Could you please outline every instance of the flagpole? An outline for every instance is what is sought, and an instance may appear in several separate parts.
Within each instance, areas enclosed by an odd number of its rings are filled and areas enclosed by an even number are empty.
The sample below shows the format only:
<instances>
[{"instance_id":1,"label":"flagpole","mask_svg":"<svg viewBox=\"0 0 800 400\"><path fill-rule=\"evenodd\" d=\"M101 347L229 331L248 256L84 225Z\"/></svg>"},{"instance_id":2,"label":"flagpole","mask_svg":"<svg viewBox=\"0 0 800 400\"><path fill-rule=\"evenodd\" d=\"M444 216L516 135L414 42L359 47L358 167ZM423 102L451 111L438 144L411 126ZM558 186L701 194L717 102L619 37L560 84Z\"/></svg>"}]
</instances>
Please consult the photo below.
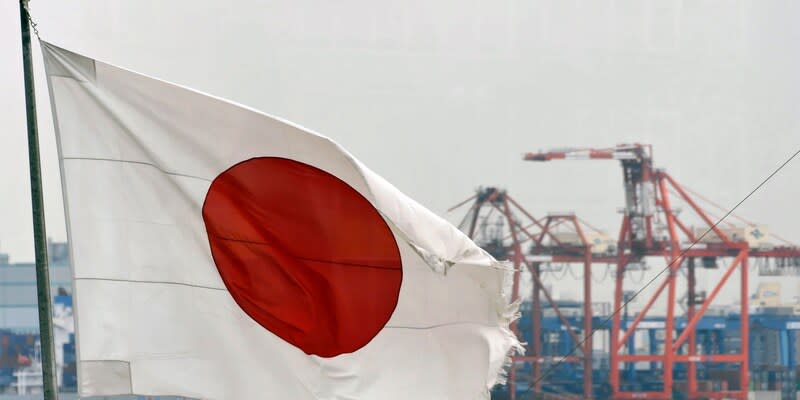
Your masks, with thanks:
<instances>
[{"instance_id":1,"label":"flagpole","mask_svg":"<svg viewBox=\"0 0 800 400\"><path fill-rule=\"evenodd\" d=\"M36 269L37 294L40 334L44 400L57 400L58 396L56 383L50 287L44 211L37 122L31 51L31 33L27 6L28 0L19 0L20 17L26 111L32 207Z\"/></svg>"}]
</instances>

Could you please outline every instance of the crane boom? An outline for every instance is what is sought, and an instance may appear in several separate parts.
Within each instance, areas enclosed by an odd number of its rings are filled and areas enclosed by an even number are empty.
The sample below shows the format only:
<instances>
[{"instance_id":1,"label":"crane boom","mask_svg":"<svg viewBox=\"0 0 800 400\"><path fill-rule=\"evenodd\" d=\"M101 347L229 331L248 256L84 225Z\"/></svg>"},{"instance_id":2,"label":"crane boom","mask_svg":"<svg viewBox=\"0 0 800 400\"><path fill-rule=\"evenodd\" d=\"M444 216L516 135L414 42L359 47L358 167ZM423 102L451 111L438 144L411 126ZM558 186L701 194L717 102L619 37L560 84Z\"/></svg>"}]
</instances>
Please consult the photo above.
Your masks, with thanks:
<instances>
[{"instance_id":1,"label":"crane boom","mask_svg":"<svg viewBox=\"0 0 800 400\"><path fill-rule=\"evenodd\" d=\"M637 144L624 144L611 148L560 148L541 151L534 153L526 153L522 159L528 161L574 160L635 160L651 159L652 150L650 145Z\"/></svg>"},{"instance_id":2,"label":"crane boom","mask_svg":"<svg viewBox=\"0 0 800 400\"><path fill-rule=\"evenodd\" d=\"M638 256L644 254L645 250L652 247L653 241L653 217L656 207L656 197L655 176L652 165L652 150L651 145L633 144L622 144L612 148L563 148L524 154L524 160L531 161L576 160L618 160L622 163L626 202L625 213L630 230L631 248Z\"/></svg>"}]
</instances>

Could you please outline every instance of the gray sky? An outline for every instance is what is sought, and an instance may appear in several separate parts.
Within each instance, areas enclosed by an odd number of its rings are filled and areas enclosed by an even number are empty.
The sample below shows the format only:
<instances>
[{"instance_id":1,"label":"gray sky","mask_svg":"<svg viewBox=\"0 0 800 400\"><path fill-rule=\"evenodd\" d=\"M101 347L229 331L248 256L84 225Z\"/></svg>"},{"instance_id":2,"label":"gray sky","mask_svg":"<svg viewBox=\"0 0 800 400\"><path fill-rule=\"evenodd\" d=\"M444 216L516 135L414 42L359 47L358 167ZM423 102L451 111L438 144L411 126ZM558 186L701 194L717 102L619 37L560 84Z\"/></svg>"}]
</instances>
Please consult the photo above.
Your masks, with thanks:
<instances>
[{"instance_id":1,"label":"gray sky","mask_svg":"<svg viewBox=\"0 0 800 400\"><path fill-rule=\"evenodd\" d=\"M229 99L290 120L334 138L403 191L440 214L481 185L503 185L536 216L551 211L573 210L600 227L616 233L620 219L616 211L623 202L620 168L616 162L525 163L520 160L522 152L558 146L605 146L634 141L654 144L654 159L680 182L725 205L734 205L800 145L800 3L791 1L656 1L410 0L402 2L297 0L289 2L242 0L234 2L183 0L32 0L31 7L44 39L77 52ZM33 259L17 5L16 1L0 2L0 119L3 129L0 151L0 249L19 261ZM740 213L799 243L798 205L800 160L794 161L742 207ZM48 234L55 239L65 239L54 138L38 44L35 53Z\"/></svg>"}]
</instances>

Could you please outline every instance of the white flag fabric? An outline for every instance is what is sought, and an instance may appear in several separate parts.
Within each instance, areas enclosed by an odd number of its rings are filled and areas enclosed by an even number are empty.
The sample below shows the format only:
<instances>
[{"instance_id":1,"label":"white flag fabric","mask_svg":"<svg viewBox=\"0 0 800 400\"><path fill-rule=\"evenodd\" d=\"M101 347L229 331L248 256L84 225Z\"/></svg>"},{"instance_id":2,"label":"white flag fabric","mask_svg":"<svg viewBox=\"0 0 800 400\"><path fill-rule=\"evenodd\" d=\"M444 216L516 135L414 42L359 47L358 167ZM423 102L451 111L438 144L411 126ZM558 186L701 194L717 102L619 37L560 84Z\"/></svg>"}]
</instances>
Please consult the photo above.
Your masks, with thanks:
<instances>
[{"instance_id":1,"label":"white flag fabric","mask_svg":"<svg viewBox=\"0 0 800 400\"><path fill-rule=\"evenodd\" d=\"M57 137L73 267L80 395L174 395L205 399L486 399L492 386L502 381L507 356L520 346L508 327L517 312L505 291L512 270L483 251L456 228L398 191L333 141L285 121L233 103L78 55L42 42Z\"/></svg>"}]
</instances>

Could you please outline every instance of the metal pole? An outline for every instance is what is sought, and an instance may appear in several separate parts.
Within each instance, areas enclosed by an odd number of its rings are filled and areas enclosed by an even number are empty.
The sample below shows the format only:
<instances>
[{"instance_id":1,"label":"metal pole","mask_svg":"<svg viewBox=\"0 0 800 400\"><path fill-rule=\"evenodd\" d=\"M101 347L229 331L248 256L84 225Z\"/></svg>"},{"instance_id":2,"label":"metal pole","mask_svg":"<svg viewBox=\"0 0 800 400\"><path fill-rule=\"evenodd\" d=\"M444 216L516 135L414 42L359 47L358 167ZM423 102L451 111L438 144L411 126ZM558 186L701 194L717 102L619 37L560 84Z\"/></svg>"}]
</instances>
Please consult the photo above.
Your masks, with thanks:
<instances>
[{"instance_id":1,"label":"metal pole","mask_svg":"<svg viewBox=\"0 0 800 400\"><path fill-rule=\"evenodd\" d=\"M20 17L26 109L32 208L36 268L37 294L41 346L44 400L57 400L57 386L56 382L52 324L51 297L49 280L47 248L44 212L37 123L35 97L31 51L31 32L27 7L28 0L20 0Z\"/></svg>"},{"instance_id":2,"label":"metal pole","mask_svg":"<svg viewBox=\"0 0 800 400\"><path fill-rule=\"evenodd\" d=\"M531 317L532 329L532 354L537 357L543 357L541 338L542 338L542 326L543 320L541 304L541 282L534 279L533 285ZM534 362L532 371L534 382L534 393L538 394L542 392L543 383L542 380L542 365L539 359ZM533 276L540 276L541 268L541 264L537 262L532 264L531 271Z\"/></svg>"},{"instance_id":3,"label":"metal pole","mask_svg":"<svg viewBox=\"0 0 800 400\"><path fill-rule=\"evenodd\" d=\"M657 176L658 189L661 193L661 204L665 212L669 232L670 242L670 259L668 267L669 273L668 279L667 308L664 344L663 376L664 384L663 392L666 398L672 398L674 379L674 372L673 368L675 360L675 354L678 349L674 342L674 321L676 290L677 271L678 271L682 262L680 244L676 229L675 218L671 207L669 195L667 191L663 176ZM691 331L695 327L688 323L686 329Z\"/></svg>"},{"instance_id":4,"label":"metal pole","mask_svg":"<svg viewBox=\"0 0 800 400\"><path fill-rule=\"evenodd\" d=\"M694 398L698 392L697 369L697 364L694 359L697 353L697 344L696 337L697 329L696 326L689 331L689 339L688 354L690 358L687 368L687 374L689 398ZM688 300L687 321L692 320L695 314L696 286L695 258L693 257L688 259Z\"/></svg>"},{"instance_id":5,"label":"metal pole","mask_svg":"<svg viewBox=\"0 0 800 400\"><path fill-rule=\"evenodd\" d=\"M620 392L621 386L619 366L619 358L623 347L618 343L621 327L620 308L623 304L622 296L623 290L625 266L629 260L625 255L629 236L629 226L630 220L628 215L625 215L622 222L617 247L617 260L615 281L614 302L612 318L612 326L610 334L610 373L609 382L612 389L613 396L617 396Z\"/></svg>"},{"instance_id":6,"label":"metal pole","mask_svg":"<svg viewBox=\"0 0 800 400\"><path fill-rule=\"evenodd\" d=\"M749 391L749 366L750 350L749 346L750 340L750 331L749 324L750 320L749 311L749 248L745 246L739 251L742 257L742 261L740 266L741 270L740 297L741 304L740 317L740 340L741 346L740 350L742 359L740 370L740 398L746 399Z\"/></svg>"},{"instance_id":7,"label":"metal pole","mask_svg":"<svg viewBox=\"0 0 800 400\"><path fill-rule=\"evenodd\" d=\"M592 380L593 366L593 339L592 341L593 326L591 280L591 268L592 262L591 245L587 244L584 249L584 291L583 297L584 316L583 327L584 347L583 354L584 358L583 363L584 382L583 380L584 399L593 399L593 384Z\"/></svg>"},{"instance_id":8,"label":"metal pole","mask_svg":"<svg viewBox=\"0 0 800 400\"><path fill-rule=\"evenodd\" d=\"M522 253L522 248L518 239L515 226L514 221L507 199L503 197L503 212L509 224L509 227L512 238L513 258L513 263L514 271L512 288L511 301L514 302L519 298L519 290L521 270L520 269L524 255ZM509 387L511 400L516 400L516 364L513 357L511 359L512 364L510 374ZM512 323L511 329L515 334L519 335L517 321Z\"/></svg>"}]
</instances>

